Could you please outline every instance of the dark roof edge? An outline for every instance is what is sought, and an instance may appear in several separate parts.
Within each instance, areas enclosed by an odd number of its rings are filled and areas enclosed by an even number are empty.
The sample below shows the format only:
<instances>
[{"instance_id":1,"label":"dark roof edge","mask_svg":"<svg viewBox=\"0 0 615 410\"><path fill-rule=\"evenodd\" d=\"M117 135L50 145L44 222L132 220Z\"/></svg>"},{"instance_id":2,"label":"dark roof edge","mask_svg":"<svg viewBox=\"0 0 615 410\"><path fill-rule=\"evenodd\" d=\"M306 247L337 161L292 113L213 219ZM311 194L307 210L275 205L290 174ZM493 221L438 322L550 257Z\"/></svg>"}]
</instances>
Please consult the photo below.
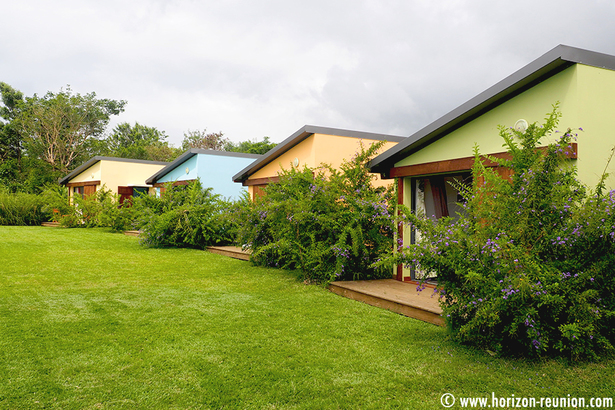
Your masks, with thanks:
<instances>
[{"instance_id":1,"label":"dark roof edge","mask_svg":"<svg viewBox=\"0 0 615 410\"><path fill-rule=\"evenodd\" d=\"M260 154L255 154L234 152L210 150L208 149L202 149L192 148L181 155L162 169L150 177L146 181L147 184L155 184L159 179L167 174L177 167L180 164L186 161L193 156L198 154L245 158L252 158L256 159L263 156Z\"/></svg>"},{"instance_id":2,"label":"dark roof edge","mask_svg":"<svg viewBox=\"0 0 615 410\"><path fill-rule=\"evenodd\" d=\"M242 170L233 177L233 182L243 182L251 175L307 138L311 135L316 134L321 134L363 139L398 142L405 140L405 137L382 134L325 127L309 125L305 125L265 154L260 158Z\"/></svg>"},{"instance_id":3,"label":"dark roof edge","mask_svg":"<svg viewBox=\"0 0 615 410\"><path fill-rule=\"evenodd\" d=\"M104 160L107 161L124 162L145 164L158 165L165 165L170 162L157 161L153 161L137 159L122 158L114 157L100 156L96 156L91 158L64 177L59 179L58 183L62 185L69 182L68 181L72 178L90 167L97 162Z\"/></svg>"},{"instance_id":4,"label":"dark roof edge","mask_svg":"<svg viewBox=\"0 0 615 410\"><path fill-rule=\"evenodd\" d=\"M395 146L371 160L368 166L371 172L384 173L396 162L467 123L524 91L569 67L577 63L606 69L615 70L615 56L572 47L563 45L559 45L514 73L412 135L406 141Z\"/></svg>"}]
</instances>

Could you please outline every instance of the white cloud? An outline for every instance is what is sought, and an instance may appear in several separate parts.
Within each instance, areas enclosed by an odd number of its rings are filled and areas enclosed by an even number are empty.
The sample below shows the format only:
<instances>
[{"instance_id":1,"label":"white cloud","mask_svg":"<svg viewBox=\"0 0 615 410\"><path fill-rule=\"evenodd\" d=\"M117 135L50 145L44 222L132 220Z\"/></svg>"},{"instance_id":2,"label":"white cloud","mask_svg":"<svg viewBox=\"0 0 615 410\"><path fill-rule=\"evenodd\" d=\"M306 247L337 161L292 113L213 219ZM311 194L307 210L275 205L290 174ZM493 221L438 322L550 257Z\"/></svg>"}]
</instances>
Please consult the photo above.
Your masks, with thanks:
<instances>
[{"instance_id":1,"label":"white cloud","mask_svg":"<svg viewBox=\"0 0 615 410\"><path fill-rule=\"evenodd\" d=\"M139 122L166 131L178 145L184 131L198 129L223 132L234 141L267 136L279 142L306 123L408 136L561 43L613 54L615 7L612 2L592 0L586 2L541 0L506 3L483 0L454 0L434 2L425 0L303 1L266 0L255 2L240 0L219 1L161 0L112 1L24 0L4 5L0 36L11 41L0 42L0 79L29 95L57 90L69 83L77 93L96 92L100 97L127 100L126 112L114 121Z\"/></svg>"}]
</instances>

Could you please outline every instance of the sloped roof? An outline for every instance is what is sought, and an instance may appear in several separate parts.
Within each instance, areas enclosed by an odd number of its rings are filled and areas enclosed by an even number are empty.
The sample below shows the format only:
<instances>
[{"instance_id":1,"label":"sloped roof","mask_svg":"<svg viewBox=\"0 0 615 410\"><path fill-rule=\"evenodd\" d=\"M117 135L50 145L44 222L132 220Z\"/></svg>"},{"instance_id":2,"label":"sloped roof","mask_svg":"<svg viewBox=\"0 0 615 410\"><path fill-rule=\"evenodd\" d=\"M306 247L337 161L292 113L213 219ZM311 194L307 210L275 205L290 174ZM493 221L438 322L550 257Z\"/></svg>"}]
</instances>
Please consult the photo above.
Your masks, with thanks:
<instances>
[{"instance_id":1,"label":"sloped roof","mask_svg":"<svg viewBox=\"0 0 615 410\"><path fill-rule=\"evenodd\" d=\"M265 154L260 158L242 170L233 177L234 182L243 182L251 175L312 135L317 134L331 135L361 139L377 140L380 141L384 140L394 142L399 142L405 139L404 137L390 135L340 129L308 125L305 125L286 139Z\"/></svg>"},{"instance_id":2,"label":"sloped roof","mask_svg":"<svg viewBox=\"0 0 615 410\"><path fill-rule=\"evenodd\" d=\"M220 151L204 149L198 149L194 148L187 151L170 163L164 168L159 171L146 180L146 184L153 184L177 167L177 166L194 156L199 154L221 156L245 158L257 159L263 156L259 154L254 154L234 152Z\"/></svg>"},{"instance_id":3,"label":"sloped roof","mask_svg":"<svg viewBox=\"0 0 615 410\"><path fill-rule=\"evenodd\" d=\"M575 64L582 64L606 69L615 70L615 56L586 50L563 45L559 45L511 75L412 135L405 140L374 158L368 165L371 172L380 173L386 177L389 169L397 162L464 125L519 94Z\"/></svg>"},{"instance_id":4,"label":"sloped roof","mask_svg":"<svg viewBox=\"0 0 615 410\"><path fill-rule=\"evenodd\" d=\"M96 163L103 160L108 161L123 162L143 164L160 165L165 165L169 162L154 161L135 159L122 158L101 156L95 156L90 159L81 165L64 177L59 179L59 184L63 185L67 183L74 177L78 175L85 170L89 168Z\"/></svg>"}]
</instances>

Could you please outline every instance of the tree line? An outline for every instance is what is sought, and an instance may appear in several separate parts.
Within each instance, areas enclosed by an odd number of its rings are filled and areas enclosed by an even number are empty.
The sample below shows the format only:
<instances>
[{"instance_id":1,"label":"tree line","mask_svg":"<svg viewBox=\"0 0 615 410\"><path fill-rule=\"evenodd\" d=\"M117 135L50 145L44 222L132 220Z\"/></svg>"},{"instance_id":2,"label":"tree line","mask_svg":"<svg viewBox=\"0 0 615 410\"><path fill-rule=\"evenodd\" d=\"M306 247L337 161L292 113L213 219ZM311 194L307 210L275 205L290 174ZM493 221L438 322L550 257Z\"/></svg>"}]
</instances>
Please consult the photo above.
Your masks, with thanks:
<instances>
[{"instance_id":1,"label":"tree line","mask_svg":"<svg viewBox=\"0 0 615 410\"><path fill-rule=\"evenodd\" d=\"M195 148L264 154L276 145L266 137L261 141L251 140L235 143L226 138L222 132L208 133L206 129L185 132L181 147L175 147L168 142L168 135L163 131L136 122L132 124L124 122L117 125L109 132L108 127L111 117L122 113L127 102L123 100L101 99L93 92L83 95L75 92L68 86L57 92L48 92L42 96L35 94L29 97L4 82L0 82L0 184L13 192L39 192L47 184L56 183L59 178L90 158L97 155L159 161L172 161L188 149Z\"/></svg>"}]
</instances>

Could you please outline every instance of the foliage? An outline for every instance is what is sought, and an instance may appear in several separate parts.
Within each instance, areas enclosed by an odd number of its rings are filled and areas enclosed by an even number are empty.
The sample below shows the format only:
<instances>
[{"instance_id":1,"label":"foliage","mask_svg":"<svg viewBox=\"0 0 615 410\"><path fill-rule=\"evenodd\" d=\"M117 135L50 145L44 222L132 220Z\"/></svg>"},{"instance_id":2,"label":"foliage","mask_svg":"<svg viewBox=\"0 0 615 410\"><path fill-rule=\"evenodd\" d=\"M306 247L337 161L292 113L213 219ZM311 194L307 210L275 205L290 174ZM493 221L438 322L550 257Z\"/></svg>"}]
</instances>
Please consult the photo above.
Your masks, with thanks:
<instances>
[{"instance_id":1,"label":"foliage","mask_svg":"<svg viewBox=\"0 0 615 410\"><path fill-rule=\"evenodd\" d=\"M165 141L168 137L164 131L160 131L155 128L142 125L136 122L133 127L128 123L121 123L114 128L111 136L107 138L105 142L108 155L115 157L147 160L160 161L171 161L180 155L181 151L172 147Z\"/></svg>"},{"instance_id":2,"label":"foliage","mask_svg":"<svg viewBox=\"0 0 615 410\"><path fill-rule=\"evenodd\" d=\"M39 193L43 190L46 185L56 183L61 174L59 171L54 171L50 165L40 159L24 156L18 159L14 158L5 160L0 162L0 184L5 186L10 192Z\"/></svg>"},{"instance_id":3,"label":"foliage","mask_svg":"<svg viewBox=\"0 0 615 410\"><path fill-rule=\"evenodd\" d=\"M0 160L3 162L12 159L18 159L21 157L22 145L22 140L21 136L12 123L15 118L18 105L23 102L23 94L4 82L0 82L0 92L2 105L0 107Z\"/></svg>"},{"instance_id":4,"label":"foliage","mask_svg":"<svg viewBox=\"0 0 615 410\"><path fill-rule=\"evenodd\" d=\"M120 206L118 194L114 194L104 186L92 195L87 196L83 198L77 195L72 197L72 204L69 205L67 189L60 187L48 187L42 194L48 205L47 209L53 209L54 220L60 223L61 226L74 228L75 227L93 228L94 227L108 227L117 232L132 229L134 216L128 200Z\"/></svg>"},{"instance_id":5,"label":"foliage","mask_svg":"<svg viewBox=\"0 0 615 410\"><path fill-rule=\"evenodd\" d=\"M292 168L281 173L279 183L269 184L265 189L265 195L253 203L245 198L237 218L240 222L238 240L253 251L251 260L257 264L301 270L307 278L321 282L328 282L334 280L371 279L391 276L390 270L370 268L382 252L389 250L393 236L392 189L374 188L372 181L375 176L367 172L366 163L384 143L375 143L365 150L364 146L349 162L345 160L338 171L327 164L316 170L305 167L301 170Z\"/></svg>"},{"instance_id":6,"label":"foliage","mask_svg":"<svg viewBox=\"0 0 615 410\"><path fill-rule=\"evenodd\" d=\"M136 199L134 206L134 211L137 216L137 225L141 231L140 237L143 244L150 247L186 247L203 249L207 246L227 244L232 242L234 235L234 226L224 214L228 206L218 195L214 195L211 188L203 188L198 180L185 185L175 186L167 184L160 197L150 196L143 196Z\"/></svg>"},{"instance_id":7,"label":"foliage","mask_svg":"<svg viewBox=\"0 0 615 410\"><path fill-rule=\"evenodd\" d=\"M263 141L249 140L235 143L224 137L223 132L209 133L205 130L189 131L184 134L184 139L182 145L183 150L188 150L193 148L206 149L221 151L236 152L256 154L264 154L276 146L276 143L270 142L269 137L264 137Z\"/></svg>"},{"instance_id":8,"label":"foliage","mask_svg":"<svg viewBox=\"0 0 615 410\"><path fill-rule=\"evenodd\" d=\"M244 141L237 143L229 143L226 149L227 151L248 153L255 154L264 154L274 148L277 144L270 141L268 137L264 137L263 141L251 140Z\"/></svg>"},{"instance_id":9,"label":"foliage","mask_svg":"<svg viewBox=\"0 0 615 410\"><path fill-rule=\"evenodd\" d=\"M44 210L45 203L39 195L24 193L13 193L4 187L0 186L0 225L38 225L50 219L50 213Z\"/></svg>"},{"instance_id":10,"label":"foliage","mask_svg":"<svg viewBox=\"0 0 615 410\"><path fill-rule=\"evenodd\" d=\"M563 155L577 135L569 130L545 149L538 149L540 141L553 134L560 115L556 105L543 126L532 124L524 133L500 127L500 134L512 158L508 160L485 157L513 171L510 179L502 178L496 170L486 167L477 149L472 185L458 185L467 202L459 219L447 218L433 221L405 210L405 222L413 225L420 233L420 240L389 258L389 262L408 264L422 272L436 272L441 290L442 304L449 328L456 340L505 354L530 356L559 355L571 358L587 357L594 358L602 352L612 352L615 338L615 191L608 194L590 193L576 178L576 169Z\"/></svg>"},{"instance_id":11,"label":"foliage","mask_svg":"<svg viewBox=\"0 0 615 410\"><path fill-rule=\"evenodd\" d=\"M221 151L226 151L226 148L230 142L229 138L224 138L224 134L222 132L212 133L207 133L207 129L192 131L190 130L184 133L184 138L182 142L182 149L185 151L195 148L200 149L207 149Z\"/></svg>"},{"instance_id":12,"label":"foliage","mask_svg":"<svg viewBox=\"0 0 615 410\"><path fill-rule=\"evenodd\" d=\"M57 93L47 92L42 98L35 94L21 102L15 108L16 114L14 119L11 123L22 136L26 150L29 156L39 158L50 164L53 169L65 173L75 164L85 160L89 155L88 150L94 141L102 135L112 115L116 115L122 112L125 102L106 99L98 99L93 92L85 95L73 94L71 88L62 89Z\"/></svg>"}]
</instances>

